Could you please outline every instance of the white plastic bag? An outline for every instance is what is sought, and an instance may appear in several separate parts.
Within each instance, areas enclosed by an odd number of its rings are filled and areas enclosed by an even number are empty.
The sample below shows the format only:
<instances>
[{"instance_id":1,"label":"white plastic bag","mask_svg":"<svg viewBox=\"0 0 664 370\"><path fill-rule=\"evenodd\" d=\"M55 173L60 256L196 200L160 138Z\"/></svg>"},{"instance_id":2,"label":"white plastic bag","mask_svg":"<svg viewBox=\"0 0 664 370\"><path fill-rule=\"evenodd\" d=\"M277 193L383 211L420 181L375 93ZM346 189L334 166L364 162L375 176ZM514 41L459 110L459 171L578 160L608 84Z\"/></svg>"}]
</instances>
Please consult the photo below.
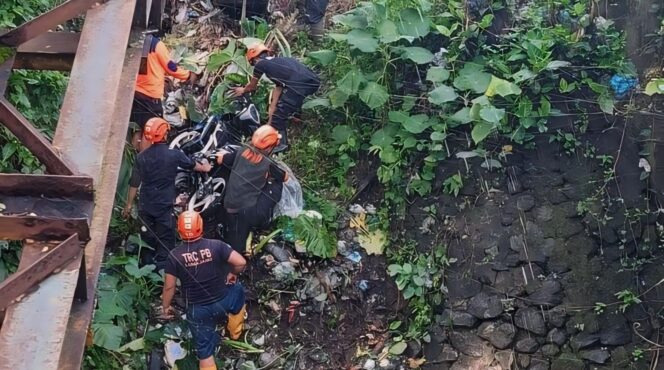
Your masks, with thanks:
<instances>
[{"instance_id":1,"label":"white plastic bag","mask_svg":"<svg viewBox=\"0 0 664 370\"><path fill-rule=\"evenodd\" d=\"M278 165L288 173L288 180L283 183L283 187L281 199L276 205L273 212L273 217L275 218L284 215L293 218L297 217L303 212L304 203L301 185L294 175L291 169L287 165L280 161L277 161Z\"/></svg>"}]
</instances>

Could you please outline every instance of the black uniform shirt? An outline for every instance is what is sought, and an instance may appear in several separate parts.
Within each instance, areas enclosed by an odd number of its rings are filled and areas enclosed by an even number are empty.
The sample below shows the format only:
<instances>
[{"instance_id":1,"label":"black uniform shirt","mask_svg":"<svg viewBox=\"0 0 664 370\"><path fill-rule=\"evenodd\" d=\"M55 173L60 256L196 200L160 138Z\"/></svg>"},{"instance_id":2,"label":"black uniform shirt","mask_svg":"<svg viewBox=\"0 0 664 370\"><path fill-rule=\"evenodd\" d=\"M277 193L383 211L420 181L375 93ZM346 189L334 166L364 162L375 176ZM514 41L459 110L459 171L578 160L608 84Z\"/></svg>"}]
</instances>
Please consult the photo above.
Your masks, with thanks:
<instances>
[{"instance_id":1,"label":"black uniform shirt","mask_svg":"<svg viewBox=\"0 0 664 370\"><path fill-rule=\"evenodd\" d=\"M207 239L202 238L192 243L185 242L174 249L170 254L165 269L165 273L173 275L180 280L183 294L188 306L194 304L200 305L209 304L221 299L227 294L228 288L226 282L227 262L233 250L229 245L219 240Z\"/></svg>"},{"instance_id":2,"label":"black uniform shirt","mask_svg":"<svg viewBox=\"0 0 664 370\"><path fill-rule=\"evenodd\" d=\"M130 182L130 186L135 187L140 187L139 209L155 217L161 215L165 212L171 212L176 197L175 178L179 167L183 169L190 170L195 167L195 162L181 151L173 149L169 149L167 143L159 143L153 145L142 152L137 156L132 172L132 176Z\"/></svg>"},{"instance_id":3,"label":"black uniform shirt","mask_svg":"<svg viewBox=\"0 0 664 370\"><path fill-rule=\"evenodd\" d=\"M259 78L264 74L278 86L285 87L291 90L302 99L306 96L312 94L318 90L320 83L319 77L312 71L299 61L293 58L280 57L276 57L271 59L262 59L256 62L254 69L254 77Z\"/></svg>"}]
</instances>

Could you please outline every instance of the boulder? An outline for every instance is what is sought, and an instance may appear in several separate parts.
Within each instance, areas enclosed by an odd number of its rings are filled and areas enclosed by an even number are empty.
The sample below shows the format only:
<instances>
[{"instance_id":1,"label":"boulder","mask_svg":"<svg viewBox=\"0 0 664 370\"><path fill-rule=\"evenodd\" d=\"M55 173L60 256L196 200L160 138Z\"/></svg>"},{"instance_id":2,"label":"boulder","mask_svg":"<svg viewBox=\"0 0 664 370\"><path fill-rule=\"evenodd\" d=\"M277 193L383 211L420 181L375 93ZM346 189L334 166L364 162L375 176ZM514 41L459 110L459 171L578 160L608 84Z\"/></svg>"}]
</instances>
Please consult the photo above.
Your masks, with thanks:
<instances>
[{"instance_id":1,"label":"boulder","mask_svg":"<svg viewBox=\"0 0 664 370\"><path fill-rule=\"evenodd\" d=\"M470 299L467 310L471 314L480 319L490 319L499 316L503 311L503 306L499 297L495 295L489 295L483 292L481 292Z\"/></svg>"},{"instance_id":2,"label":"boulder","mask_svg":"<svg viewBox=\"0 0 664 370\"><path fill-rule=\"evenodd\" d=\"M546 326L544 320L541 313L533 308L520 308L516 313L514 318L516 326L523 329L531 332L537 335L546 335Z\"/></svg>"},{"instance_id":3,"label":"boulder","mask_svg":"<svg viewBox=\"0 0 664 370\"><path fill-rule=\"evenodd\" d=\"M538 348L539 344L538 343L534 338L530 337L519 340L519 341L516 342L515 347L516 351L522 353L526 353L530 354L536 352Z\"/></svg>"},{"instance_id":4,"label":"boulder","mask_svg":"<svg viewBox=\"0 0 664 370\"><path fill-rule=\"evenodd\" d=\"M478 335L482 338L487 340L495 347L499 349L504 349L508 347L512 344L516 333L516 329L512 324L503 322L483 322L478 329Z\"/></svg>"},{"instance_id":5,"label":"boulder","mask_svg":"<svg viewBox=\"0 0 664 370\"><path fill-rule=\"evenodd\" d=\"M441 315L442 323L451 323L455 327L474 327L477 322L477 318L474 316L466 312L447 309L445 309Z\"/></svg>"}]
</instances>

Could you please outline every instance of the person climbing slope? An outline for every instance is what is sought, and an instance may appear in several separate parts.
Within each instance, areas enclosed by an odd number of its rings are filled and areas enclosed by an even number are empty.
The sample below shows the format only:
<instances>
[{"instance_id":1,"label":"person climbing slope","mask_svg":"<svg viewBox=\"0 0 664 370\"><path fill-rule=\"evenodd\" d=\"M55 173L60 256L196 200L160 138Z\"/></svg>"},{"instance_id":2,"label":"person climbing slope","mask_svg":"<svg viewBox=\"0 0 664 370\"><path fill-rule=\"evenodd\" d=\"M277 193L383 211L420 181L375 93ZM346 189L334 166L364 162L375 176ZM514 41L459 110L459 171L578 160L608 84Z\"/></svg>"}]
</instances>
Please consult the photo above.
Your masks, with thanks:
<instances>
[{"instance_id":1,"label":"person climbing slope","mask_svg":"<svg viewBox=\"0 0 664 370\"><path fill-rule=\"evenodd\" d=\"M147 57L147 70L146 74L139 74L136 81L135 92L130 119L131 122L135 122L142 130L148 120L154 117L162 117L163 113L162 99L164 95L165 85L165 77L168 75L182 81L188 81L193 83L197 80L197 75L178 66L170 57L170 52L163 42L158 38L148 34L150 44L149 53ZM137 131L132 139L136 148L136 141L140 139L140 131Z\"/></svg>"},{"instance_id":2,"label":"person climbing slope","mask_svg":"<svg viewBox=\"0 0 664 370\"><path fill-rule=\"evenodd\" d=\"M254 72L249 84L243 87L234 88L235 97L254 91L257 87L259 79L264 75L276 85L273 91L268 111L268 125L274 126L279 132L281 136L281 144L273 151L277 153L288 149L287 130L287 124L292 115L300 110L306 97L315 93L320 88L320 80L317 74L296 59L287 57L278 57L272 56L270 50L261 42L248 48L246 57L250 64L254 66Z\"/></svg>"},{"instance_id":3,"label":"person climbing slope","mask_svg":"<svg viewBox=\"0 0 664 370\"><path fill-rule=\"evenodd\" d=\"M237 279L237 275L243 271L246 264L246 260L223 241L202 238L203 230L203 221L199 213L194 211L185 211L179 216L177 227L182 243L173 250L168 259L165 270L162 298L162 308L165 318L172 318L173 310L171 306L176 287L176 279L180 280L182 293L186 307L186 318L192 333L201 370L217 370L214 355L221 339L216 329L217 325L227 320L228 335L236 341L242 332L246 310L244 289Z\"/></svg>"},{"instance_id":4,"label":"person climbing slope","mask_svg":"<svg viewBox=\"0 0 664 370\"><path fill-rule=\"evenodd\" d=\"M223 218L225 220L222 239L229 243L233 249L241 253L245 253L247 238L252 229L267 226L271 219L274 208L281 198L284 183L288 177L286 171L278 166L270 159L270 155L279 144L280 134L275 128L269 125L263 125L256 130L252 137L251 144L241 150L234 152L218 153L217 162L231 170L224 194L224 208L226 213Z\"/></svg>"},{"instance_id":5,"label":"person climbing slope","mask_svg":"<svg viewBox=\"0 0 664 370\"><path fill-rule=\"evenodd\" d=\"M143 264L152 263L156 264L158 269L163 268L169 251L175 246L174 220L173 215L174 201L176 197L175 178L179 167L183 169L191 169L202 172L209 172L212 167L209 163L197 163L179 150L169 149L166 139L170 126L164 119L156 117L149 120L145 125L143 139L152 144L139 153L135 161L131 176L127 202L123 210L123 216L128 218L140 185L139 210L139 217L147 229L146 237L148 242L156 251L154 257L150 251L145 251L141 259Z\"/></svg>"}]
</instances>

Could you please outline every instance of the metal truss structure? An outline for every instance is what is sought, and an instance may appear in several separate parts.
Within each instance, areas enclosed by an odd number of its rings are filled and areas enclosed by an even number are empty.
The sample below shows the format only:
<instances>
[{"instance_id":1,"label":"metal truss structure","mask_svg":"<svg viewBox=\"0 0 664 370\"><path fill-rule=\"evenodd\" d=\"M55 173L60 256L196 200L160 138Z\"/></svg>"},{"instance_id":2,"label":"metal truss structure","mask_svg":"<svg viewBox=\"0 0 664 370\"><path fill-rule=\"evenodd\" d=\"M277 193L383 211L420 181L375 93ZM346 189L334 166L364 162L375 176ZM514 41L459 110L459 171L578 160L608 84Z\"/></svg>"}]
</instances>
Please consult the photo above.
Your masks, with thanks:
<instances>
[{"instance_id":1,"label":"metal truss structure","mask_svg":"<svg viewBox=\"0 0 664 370\"><path fill-rule=\"evenodd\" d=\"M145 66L144 32L148 26L160 26L166 0L68 0L58 7L0 35L0 46L14 48L13 56L0 63L0 122L36 156L46 169L45 175L0 174L0 201L6 208L0 214L0 239L21 240L23 247L18 271L0 284L0 369L80 369L87 335L95 303L95 291L104 251L126 136L136 76ZM11 69L29 69L70 71L70 77L53 140L47 140L4 96ZM84 25L80 33L50 31L66 21L84 14Z\"/></svg>"}]
</instances>

